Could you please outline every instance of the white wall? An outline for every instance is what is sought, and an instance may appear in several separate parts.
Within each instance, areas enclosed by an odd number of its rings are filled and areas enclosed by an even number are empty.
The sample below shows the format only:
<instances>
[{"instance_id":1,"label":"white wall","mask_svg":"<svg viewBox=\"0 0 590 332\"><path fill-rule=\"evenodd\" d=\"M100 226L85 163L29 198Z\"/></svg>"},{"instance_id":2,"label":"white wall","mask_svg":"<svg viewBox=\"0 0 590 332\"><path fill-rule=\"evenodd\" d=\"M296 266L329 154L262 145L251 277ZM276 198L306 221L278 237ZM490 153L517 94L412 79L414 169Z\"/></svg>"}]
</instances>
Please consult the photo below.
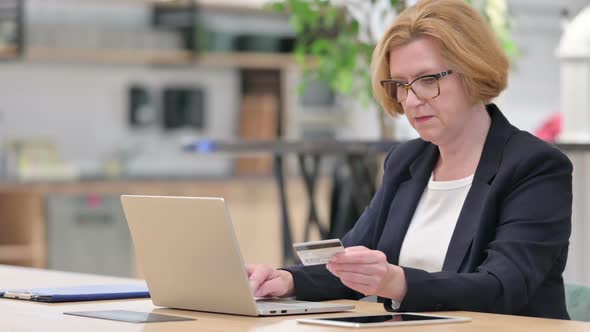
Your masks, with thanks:
<instances>
[{"instance_id":1,"label":"white wall","mask_svg":"<svg viewBox=\"0 0 590 332\"><path fill-rule=\"evenodd\" d=\"M513 26L514 39L522 53L513 64L509 78L509 84L507 89L499 99L498 104L504 111L506 116L518 127L524 130L533 131L547 118L553 113L560 111L560 85L559 61L555 54L562 32L563 18L561 12L567 8L572 14L586 4L588 0L563 0L559 1L545 0L508 0L510 12L514 19Z\"/></svg>"},{"instance_id":2,"label":"white wall","mask_svg":"<svg viewBox=\"0 0 590 332\"><path fill-rule=\"evenodd\" d=\"M582 284L590 287L590 266L588 258L590 251L590 228L587 222L590 216L590 206L587 202L590 192L590 153L586 152L571 152L567 155L574 164L573 179L573 196L572 219L572 232L570 238L570 242L567 266L564 274L564 278L567 283Z\"/></svg>"},{"instance_id":3,"label":"white wall","mask_svg":"<svg viewBox=\"0 0 590 332\"><path fill-rule=\"evenodd\" d=\"M588 4L588 0L507 0L509 12L513 19L512 30L514 40L520 49L521 53L514 61L509 75L509 83L507 88L501 96L495 101L510 121L519 128L531 132L538 128L542 122L555 112L560 111L560 83L559 61L555 54L562 32L562 10L567 9L572 16L584 6ZM404 117L396 122L397 132L400 138L413 138L418 136Z\"/></svg>"}]
</instances>

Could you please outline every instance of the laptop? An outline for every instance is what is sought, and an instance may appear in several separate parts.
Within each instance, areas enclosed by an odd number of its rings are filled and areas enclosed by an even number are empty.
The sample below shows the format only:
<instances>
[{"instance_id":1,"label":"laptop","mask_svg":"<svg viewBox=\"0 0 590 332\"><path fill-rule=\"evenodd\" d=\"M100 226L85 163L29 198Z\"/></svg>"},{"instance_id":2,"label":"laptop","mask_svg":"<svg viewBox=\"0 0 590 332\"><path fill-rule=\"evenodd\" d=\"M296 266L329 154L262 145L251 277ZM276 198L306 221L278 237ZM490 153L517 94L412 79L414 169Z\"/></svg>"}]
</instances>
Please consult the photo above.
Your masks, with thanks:
<instances>
[{"instance_id":1,"label":"laptop","mask_svg":"<svg viewBox=\"0 0 590 332\"><path fill-rule=\"evenodd\" d=\"M256 300L249 285L248 277L224 198L152 196L122 195L121 200L135 249L135 253L147 283L153 303L158 306L181 309L253 316L283 315L313 313L336 312L354 309L353 305L348 305L298 301L290 299L260 299Z\"/></svg>"}]
</instances>

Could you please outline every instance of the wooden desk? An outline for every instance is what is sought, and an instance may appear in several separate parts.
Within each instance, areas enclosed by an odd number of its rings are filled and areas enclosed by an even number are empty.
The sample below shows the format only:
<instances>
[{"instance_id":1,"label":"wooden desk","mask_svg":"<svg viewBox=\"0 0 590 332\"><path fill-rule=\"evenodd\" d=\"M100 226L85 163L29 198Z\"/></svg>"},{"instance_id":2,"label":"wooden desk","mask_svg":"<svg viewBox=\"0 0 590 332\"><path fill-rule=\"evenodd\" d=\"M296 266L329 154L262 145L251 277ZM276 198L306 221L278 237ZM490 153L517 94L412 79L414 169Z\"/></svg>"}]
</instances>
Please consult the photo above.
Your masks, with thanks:
<instances>
[{"instance_id":1,"label":"wooden desk","mask_svg":"<svg viewBox=\"0 0 590 332\"><path fill-rule=\"evenodd\" d=\"M154 307L150 299L84 302L59 304L48 304L6 299L0 299L0 324L3 331L110 331L139 331L148 332L171 331L227 331L353 331L347 328L337 328L298 324L294 319L303 316L291 316L258 318L168 309ZM514 331L549 332L590 331L590 323L465 312L449 312L444 314L470 317L474 320L469 323L407 327L394 328L397 332L410 331L450 331L507 332ZM0 288L29 287L71 286L87 284L108 283L119 283L133 280L127 279L69 273L29 268L25 268L0 265ZM130 310L168 314L196 318L196 321L137 324L62 315L64 311L89 311L92 310ZM350 301L337 301L345 303L352 303L357 306L354 314L378 314L384 312L382 304ZM369 331L391 330L392 328L373 328ZM317 316L342 315L342 313L334 314L314 315Z\"/></svg>"}]
</instances>

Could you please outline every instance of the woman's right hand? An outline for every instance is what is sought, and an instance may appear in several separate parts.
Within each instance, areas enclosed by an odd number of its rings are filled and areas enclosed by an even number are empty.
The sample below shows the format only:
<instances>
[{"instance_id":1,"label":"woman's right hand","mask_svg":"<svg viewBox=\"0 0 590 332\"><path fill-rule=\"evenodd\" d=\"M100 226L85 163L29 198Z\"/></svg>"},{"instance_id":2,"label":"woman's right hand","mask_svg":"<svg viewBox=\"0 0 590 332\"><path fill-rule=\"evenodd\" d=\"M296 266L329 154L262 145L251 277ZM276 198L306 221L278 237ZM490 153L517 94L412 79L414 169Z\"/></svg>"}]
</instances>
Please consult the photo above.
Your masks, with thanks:
<instances>
[{"instance_id":1,"label":"woman's right hand","mask_svg":"<svg viewBox=\"0 0 590 332\"><path fill-rule=\"evenodd\" d=\"M275 269L267 265L257 264L250 265L247 265L247 270L251 288L255 297L286 297L294 295L294 284L292 274L287 271Z\"/></svg>"}]
</instances>

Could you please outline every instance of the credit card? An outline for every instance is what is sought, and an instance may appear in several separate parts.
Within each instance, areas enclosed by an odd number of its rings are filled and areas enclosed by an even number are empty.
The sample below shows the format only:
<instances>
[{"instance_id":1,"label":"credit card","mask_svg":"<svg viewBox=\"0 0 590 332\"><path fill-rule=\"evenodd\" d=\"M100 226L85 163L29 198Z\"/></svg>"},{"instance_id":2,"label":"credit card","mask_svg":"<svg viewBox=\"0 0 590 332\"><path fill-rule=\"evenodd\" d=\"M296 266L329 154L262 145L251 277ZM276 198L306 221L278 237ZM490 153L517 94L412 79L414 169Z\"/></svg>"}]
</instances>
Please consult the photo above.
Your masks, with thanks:
<instances>
[{"instance_id":1,"label":"credit card","mask_svg":"<svg viewBox=\"0 0 590 332\"><path fill-rule=\"evenodd\" d=\"M316 241L297 243L293 245L293 246L301 261L306 266L326 264L333 255L344 252L344 247L339 239L331 239L327 240Z\"/></svg>"}]
</instances>

